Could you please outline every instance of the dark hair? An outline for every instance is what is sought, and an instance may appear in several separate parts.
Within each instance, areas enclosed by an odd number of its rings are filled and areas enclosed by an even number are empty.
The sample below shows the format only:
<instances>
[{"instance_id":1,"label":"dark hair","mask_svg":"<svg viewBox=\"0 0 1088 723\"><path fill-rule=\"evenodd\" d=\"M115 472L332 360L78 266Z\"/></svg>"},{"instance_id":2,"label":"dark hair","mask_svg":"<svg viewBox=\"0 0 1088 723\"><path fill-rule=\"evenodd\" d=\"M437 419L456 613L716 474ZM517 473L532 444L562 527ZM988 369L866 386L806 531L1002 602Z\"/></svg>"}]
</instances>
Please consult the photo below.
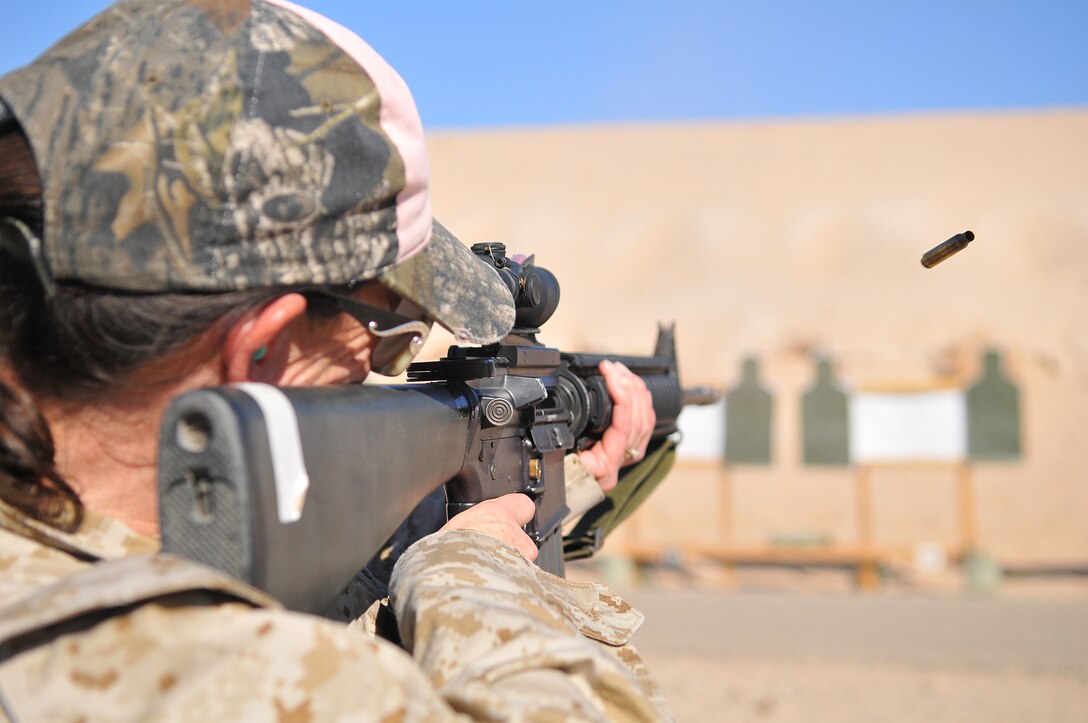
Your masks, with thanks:
<instances>
[{"instance_id":1,"label":"dark hair","mask_svg":"<svg viewBox=\"0 0 1088 723\"><path fill-rule=\"evenodd\" d=\"M0 250L0 386L0 499L35 519L67 532L79 528L83 512L78 495L56 470L53 435L36 402L46 399L91 402L121 384L136 370L186 346L220 322L225 333L230 322L284 292L271 289L215 294L138 294L99 289L71 283L58 283L55 295L47 297L33 270L22 260ZM0 127L0 218L18 218L40 237L43 231L43 204L41 184L33 154L24 133L17 126Z\"/></svg>"}]
</instances>

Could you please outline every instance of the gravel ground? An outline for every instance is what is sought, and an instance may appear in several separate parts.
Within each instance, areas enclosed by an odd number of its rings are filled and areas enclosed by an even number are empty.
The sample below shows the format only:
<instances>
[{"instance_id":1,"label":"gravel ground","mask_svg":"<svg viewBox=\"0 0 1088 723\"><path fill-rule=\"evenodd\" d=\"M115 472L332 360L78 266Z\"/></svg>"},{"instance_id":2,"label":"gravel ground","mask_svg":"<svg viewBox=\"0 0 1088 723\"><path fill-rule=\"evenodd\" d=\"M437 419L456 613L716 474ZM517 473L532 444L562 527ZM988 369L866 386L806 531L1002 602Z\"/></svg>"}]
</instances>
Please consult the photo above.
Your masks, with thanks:
<instances>
[{"instance_id":1,"label":"gravel ground","mask_svg":"<svg viewBox=\"0 0 1088 723\"><path fill-rule=\"evenodd\" d=\"M973 721L992 723L1047 721L1057 723L1088 721L1088 673L1084 670L1063 672L1008 669L964 668L938 664L925 666L894 663L845 663L832 660L799 662L753 659L645 649L641 650L662 687L678 721L757 721L761 723L823 722L858 723L917 721L928 723L961 723Z\"/></svg>"},{"instance_id":2,"label":"gravel ground","mask_svg":"<svg viewBox=\"0 0 1088 723\"><path fill-rule=\"evenodd\" d=\"M612 584L648 616L634 641L657 678L679 721L837 722L920 721L926 722L1088 721L1088 582L1081 578L1052 585L1005 585L1000 594L982 597L966 594L961 586L902 586L862 595L830 579L806 574L739 584L727 589L701 587L690 579L656 580L652 586Z\"/></svg>"}]
</instances>

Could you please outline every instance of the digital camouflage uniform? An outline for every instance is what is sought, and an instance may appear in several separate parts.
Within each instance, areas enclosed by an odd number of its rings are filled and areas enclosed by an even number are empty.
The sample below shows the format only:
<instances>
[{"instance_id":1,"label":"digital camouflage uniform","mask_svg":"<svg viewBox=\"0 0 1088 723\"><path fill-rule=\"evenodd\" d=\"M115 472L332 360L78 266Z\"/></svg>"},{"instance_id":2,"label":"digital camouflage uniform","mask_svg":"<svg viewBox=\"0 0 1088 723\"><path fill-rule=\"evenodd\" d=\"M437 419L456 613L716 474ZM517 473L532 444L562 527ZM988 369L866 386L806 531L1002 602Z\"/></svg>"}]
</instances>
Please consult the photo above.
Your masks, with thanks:
<instances>
[{"instance_id":1,"label":"digital camouflage uniform","mask_svg":"<svg viewBox=\"0 0 1088 723\"><path fill-rule=\"evenodd\" d=\"M0 710L13 720L418 720L475 719L506 720L661 720L669 715L634 650L626 644L641 621L640 613L600 585L569 582L540 571L512 548L479 532L453 531L430 536L407 550L394 569L390 598L408 654L388 642L368 636L360 628L282 610L264 594L209 569L176 558L151 554L156 544L129 531L120 523L89 513L79 533L68 535L37 524L0 502Z\"/></svg>"}]
</instances>

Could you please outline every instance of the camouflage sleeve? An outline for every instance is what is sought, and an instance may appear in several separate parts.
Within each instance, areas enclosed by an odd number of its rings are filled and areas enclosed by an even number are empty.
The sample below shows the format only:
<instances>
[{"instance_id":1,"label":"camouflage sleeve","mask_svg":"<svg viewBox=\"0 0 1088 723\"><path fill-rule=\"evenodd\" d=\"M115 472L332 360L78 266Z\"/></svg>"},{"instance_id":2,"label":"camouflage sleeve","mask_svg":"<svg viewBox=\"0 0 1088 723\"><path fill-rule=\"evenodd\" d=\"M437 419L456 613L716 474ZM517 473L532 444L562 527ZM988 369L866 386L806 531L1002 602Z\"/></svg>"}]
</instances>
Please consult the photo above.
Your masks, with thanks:
<instances>
[{"instance_id":1,"label":"camouflage sleeve","mask_svg":"<svg viewBox=\"0 0 1088 723\"><path fill-rule=\"evenodd\" d=\"M417 543L403 555L394 572L390 591L402 642L410 650L434 686L455 710L475 716L486 712L500 719L599 720L668 720L671 715L629 640L643 619L640 613L605 587L591 583L575 583L544 573L510 546L483 534L461 530L436 533Z\"/></svg>"},{"instance_id":2,"label":"camouflage sleeve","mask_svg":"<svg viewBox=\"0 0 1088 723\"><path fill-rule=\"evenodd\" d=\"M567 454L564 460L564 473L566 500L569 511L563 522L563 531L566 535L586 511L605 499L605 494L601 488L600 484L588 471L577 454Z\"/></svg>"}]
</instances>

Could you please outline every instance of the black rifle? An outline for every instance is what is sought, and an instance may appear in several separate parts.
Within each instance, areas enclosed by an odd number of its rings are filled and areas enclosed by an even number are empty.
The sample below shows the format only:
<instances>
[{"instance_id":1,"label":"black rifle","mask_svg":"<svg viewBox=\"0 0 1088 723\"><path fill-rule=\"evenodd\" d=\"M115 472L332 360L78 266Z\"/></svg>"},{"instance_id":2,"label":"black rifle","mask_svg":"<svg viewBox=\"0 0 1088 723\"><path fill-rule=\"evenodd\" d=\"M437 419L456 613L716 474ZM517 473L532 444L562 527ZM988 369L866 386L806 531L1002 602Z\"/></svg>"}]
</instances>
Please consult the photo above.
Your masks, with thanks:
<instances>
[{"instance_id":1,"label":"black rifle","mask_svg":"<svg viewBox=\"0 0 1088 723\"><path fill-rule=\"evenodd\" d=\"M160 516L163 550L207 564L269 592L290 609L319 613L369 560L421 500L444 483L450 517L479 502L513 492L527 493L536 503L536 515L525 529L539 547L538 565L557 574L563 574L561 523L566 515L563 457L598 440L611 421L612 402L598 367L602 359L619 360L641 377L650 389L657 418L654 439L673 434L683 404L711 402L715 394L702 389L685 392L679 382L672 328L661 328L653 357L563 353L537 343L536 334L558 305L559 288L554 276L529 259L521 264L506 258L504 246L483 244L473 250L496 268L514 294L517 310L516 327L501 343L479 348L451 347L446 358L409 367L409 384L295 388L243 385L196 390L176 398L167 409L161 428L159 467Z\"/></svg>"}]
</instances>

